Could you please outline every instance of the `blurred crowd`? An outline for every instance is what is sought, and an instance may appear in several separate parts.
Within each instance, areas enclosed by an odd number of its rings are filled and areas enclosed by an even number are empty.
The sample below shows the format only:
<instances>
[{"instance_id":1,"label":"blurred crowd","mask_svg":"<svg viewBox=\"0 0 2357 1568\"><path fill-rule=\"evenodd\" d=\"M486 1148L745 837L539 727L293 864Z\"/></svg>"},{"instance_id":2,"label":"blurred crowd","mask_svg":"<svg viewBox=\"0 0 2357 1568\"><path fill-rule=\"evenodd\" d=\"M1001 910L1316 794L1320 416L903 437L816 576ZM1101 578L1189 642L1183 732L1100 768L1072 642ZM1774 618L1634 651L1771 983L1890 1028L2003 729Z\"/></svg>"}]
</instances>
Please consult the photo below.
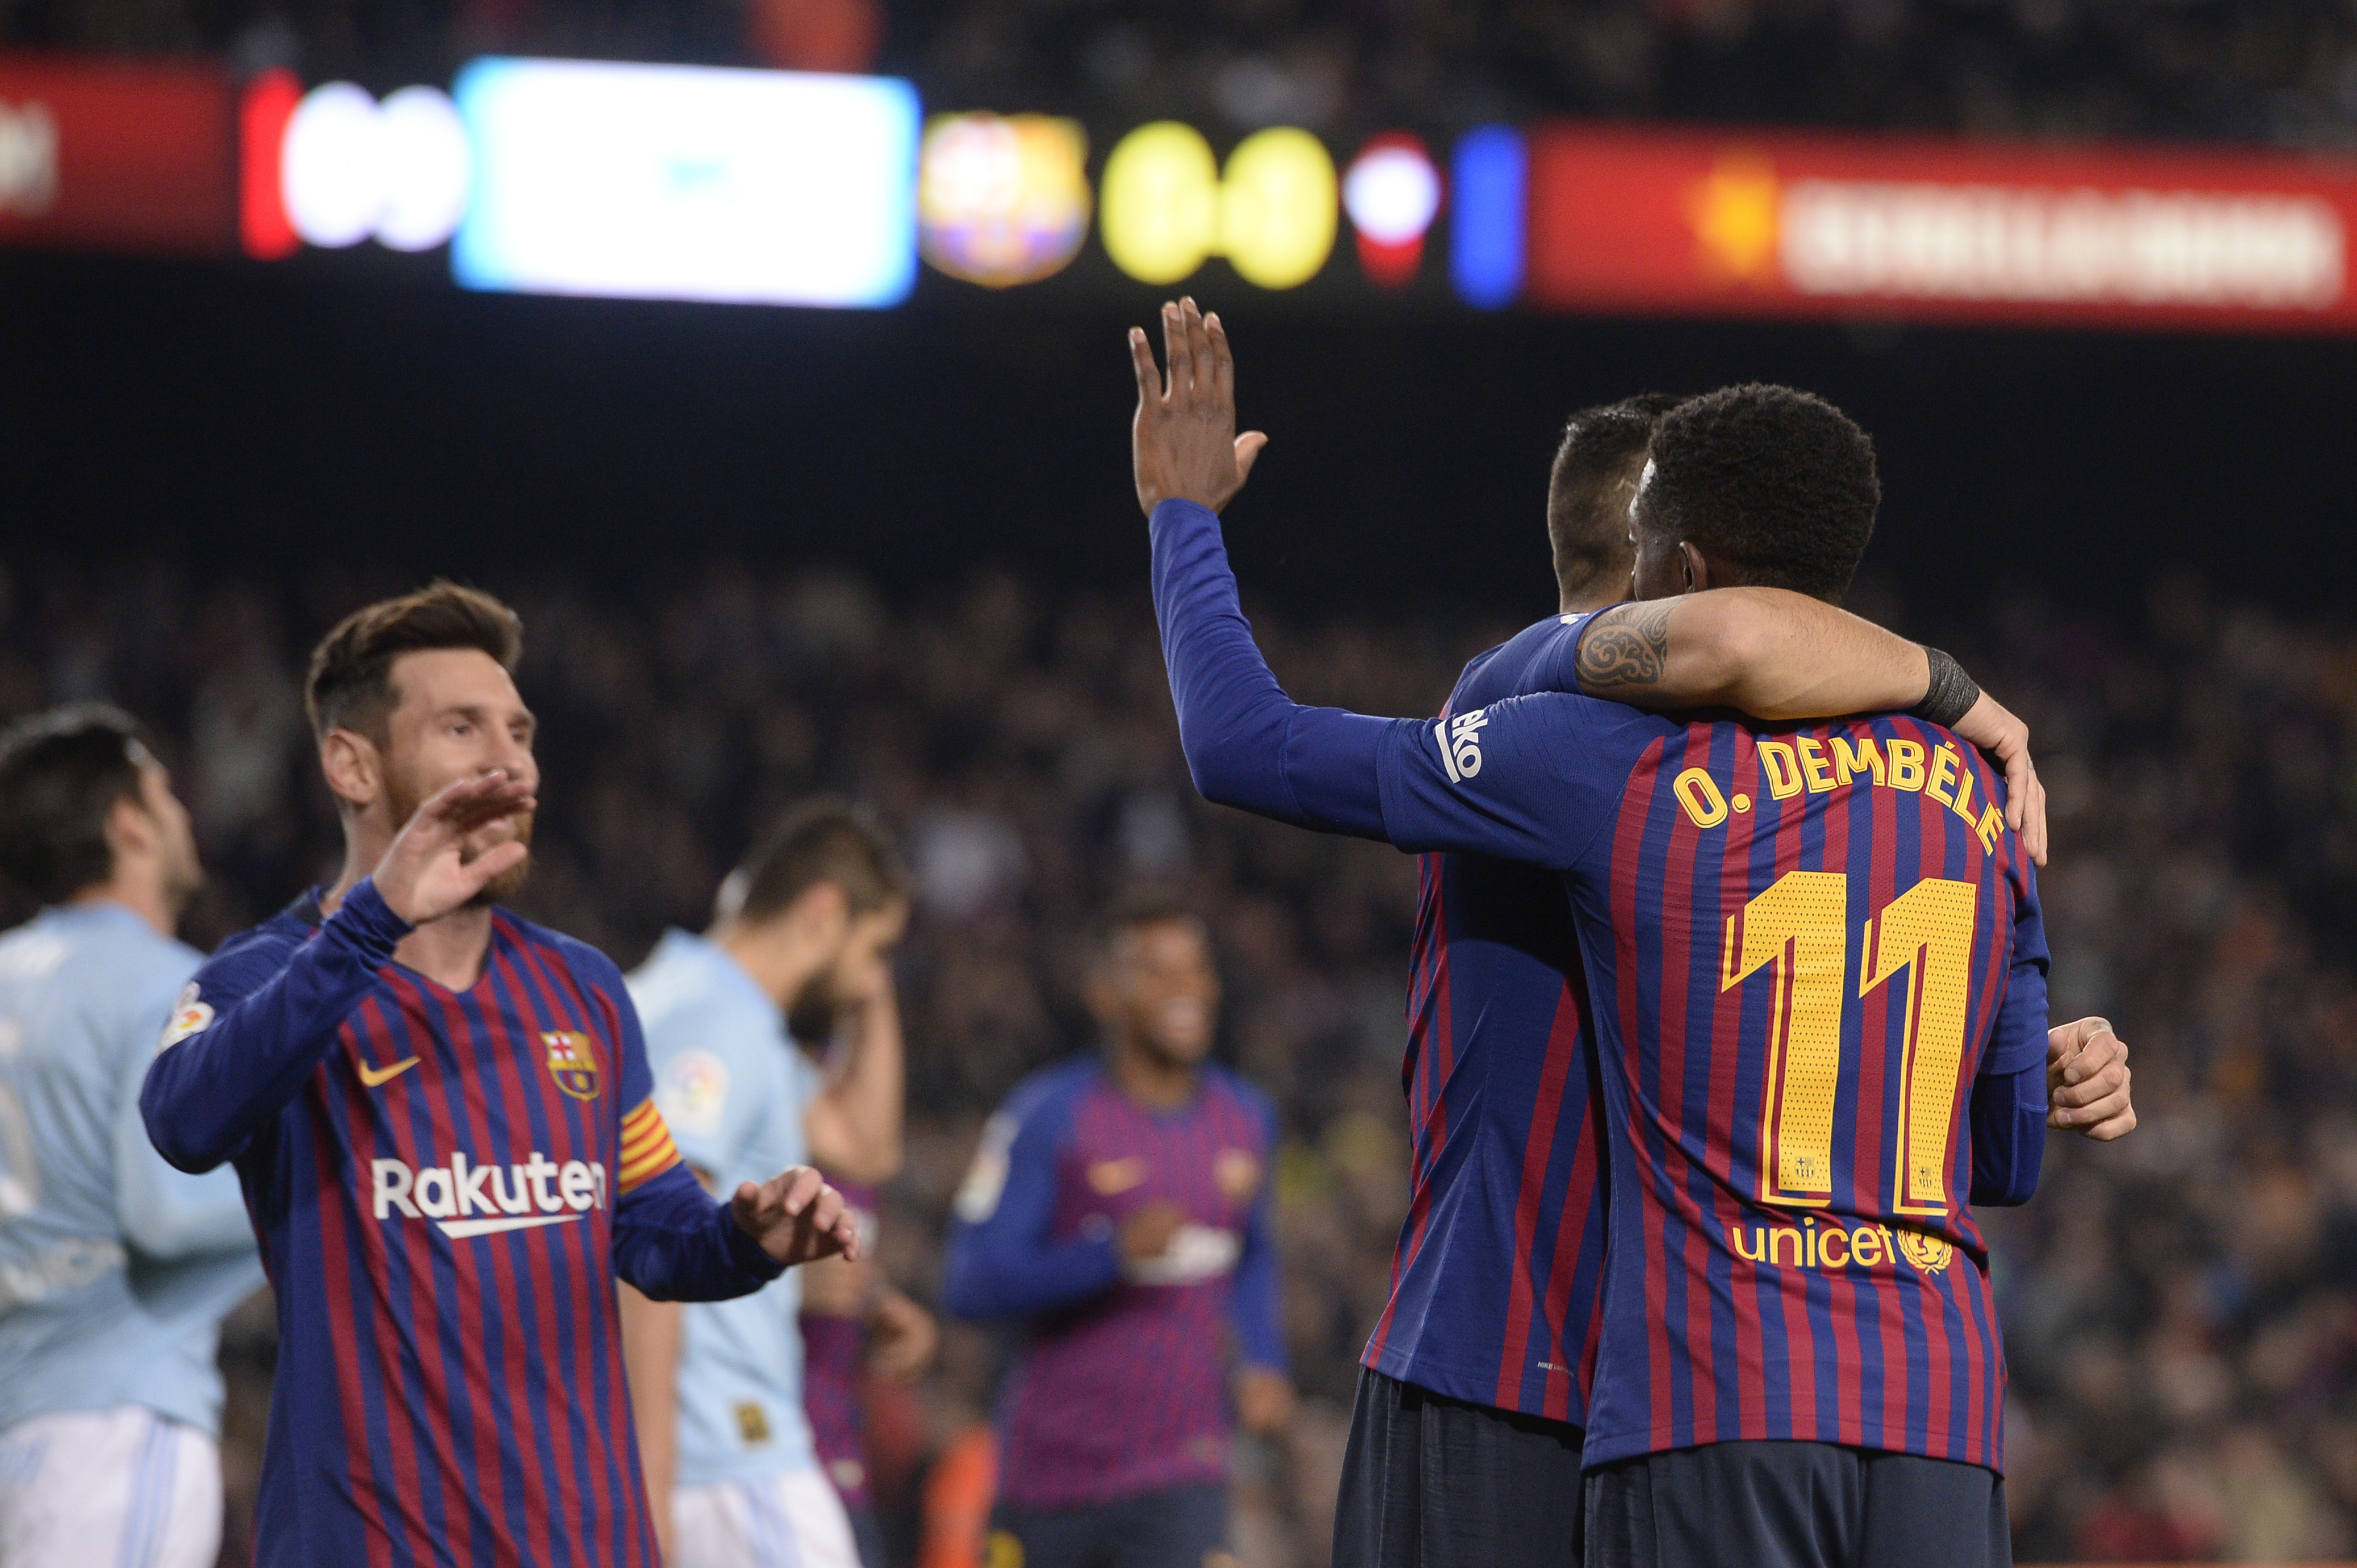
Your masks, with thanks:
<instances>
[{"instance_id":1,"label":"blurred crowd","mask_svg":"<svg viewBox=\"0 0 2357 1568\"><path fill-rule=\"evenodd\" d=\"M1076 990L1082 932L1105 899L1145 884L1185 892L1210 918L1229 990L1222 1051L1280 1104L1285 1142L1277 1170L1287 1328L1305 1401L1286 1439L1246 1444L1238 1495L1238 1541L1248 1568L1323 1563L1358 1350L1384 1299L1408 1149L1397 1073L1414 862L1382 846L1318 837L1202 805L1188 786L1145 596L1052 597L1011 576L985 575L933 602L889 606L853 576L719 568L670 591L619 594L545 580L503 585L527 624L521 686L542 717L543 808L524 910L635 964L667 924L701 928L721 875L777 809L821 787L868 800L903 836L920 891L899 970L910 1058L910 1158L886 1198L881 1257L905 1289L935 1300L946 1209L988 1111L1031 1068L1092 1044ZM2057 856L2045 879L2056 1017L2104 1013L2133 1047L2143 1129L2118 1146L2055 1138L2038 1199L1989 1223L2014 1380L2008 1440L2018 1551L2025 1560L2314 1559L2357 1552L2357 633L2212 603L2195 584L2165 581L2138 615L2085 618L2025 596L1966 628L1931 627L2034 725L2052 795ZM325 876L337 840L300 711L300 656L341 610L407 581L332 572L303 584L189 584L164 568L19 566L0 589L0 719L72 697L111 695L159 728L213 876L187 933L206 947ZM1435 712L1465 659L1511 627L1371 619L1308 627L1265 615L1257 628L1295 695L1388 714ZM902 1561L919 1560L929 1482L989 1409L1001 1347L985 1332L952 1327L940 1367L915 1391L875 1390L872 1472ZM249 1306L227 1331L231 1562L241 1562L272 1356L270 1316Z\"/></svg>"},{"instance_id":2,"label":"blurred crowd","mask_svg":"<svg viewBox=\"0 0 2357 1568\"><path fill-rule=\"evenodd\" d=\"M461 59L488 51L839 70L883 69L911 76L934 106L1060 112L1117 129L1165 113L1234 132L1292 123L1342 139L1403 126L1447 131L1487 120L1555 113L1749 123L1937 129L1997 135L2190 138L2339 148L2357 143L2357 12L2340 0L8 0L0 5L0 42L137 52L206 50L248 66L293 65L312 81L350 76L377 88L445 80Z\"/></svg>"}]
</instances>

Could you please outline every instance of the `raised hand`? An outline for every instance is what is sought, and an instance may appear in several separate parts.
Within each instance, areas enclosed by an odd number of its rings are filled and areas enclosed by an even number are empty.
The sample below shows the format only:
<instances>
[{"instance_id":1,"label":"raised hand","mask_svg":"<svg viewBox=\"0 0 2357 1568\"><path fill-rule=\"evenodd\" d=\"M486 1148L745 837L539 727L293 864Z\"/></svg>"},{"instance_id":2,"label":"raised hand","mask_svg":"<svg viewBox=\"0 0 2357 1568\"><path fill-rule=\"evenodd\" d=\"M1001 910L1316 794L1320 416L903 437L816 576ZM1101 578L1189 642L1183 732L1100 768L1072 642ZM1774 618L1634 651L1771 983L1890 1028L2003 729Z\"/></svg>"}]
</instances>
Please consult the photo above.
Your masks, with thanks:
<instances>
[{"instance_id":1,"label":"raised hand","mask_svg":"<svg viewBox=\"0 0 2357 1568\"><path fill-rule=\"evenodd\" d=\"M2007 820L2035 863L2042 867L2047 863L2048 844L2045 790L2037 775L2030 754L2027 725L1984 692L1969 712L1953 727L1957 736L1996 759L2003 768L2007 781Z\"/></svg>"},{"instance_id":2,"label":"raised hand","mask_svg":"<svg viewBox=\"0 0 2357 1568\"><path fill-rule=\"evenodd\" d=\"M854 1262L859 1257L856 1221L839 1192L827 1184L816 1168L796 1165L760 1184L740 1182L731 1202L735 1221L772 1258L790 1266L838 1255Z\"/></svg>"},{"instance_id":3,"label":"raised hand","mask_svg":"<svg viewBox=\"0 0 2357 1568\"><path fill-rule=\"evenodd\" d=\"M2088 1017L2050 1029L2047 1064L2050 1102L2048 1126L2075 1132L2096 1141L2111 1141L2132 1132L2137 1123L2131 1099L2127 1047L2119 1040L2105 1019Z\"/></svg>"},{"instance_id":4,"label":"raised hand","mask_svg":"<svg viewBox=\"0 0 2357 1568\"><path fill-rule=\"evenodd\" d=\"M1257 431L1236 435L1233 364L1227 339L1216 315L1205 317L1190 297L1162 307L1168 375L1158 372L1144 329L1131 328L1128 340L1140 398L1133 429L1134 472L1140 506L1149 516L1160 501L1184 499L1220 511L1242 487L1268 436Z\"/></svg>"},{"instance_id":5,"label":"raised hand","mask_svg":"<svg viewBox=\"0 0 2357 1568\"><path fill-rule=\"evenodd\" d=\"M535 785L496 768L458 780L422 803L396 837L371 875L376 890L396 915L412 925L423 925L460 910L496 877L524 861L530 851L521 839L500 843L470 857L467 851L468 836L492 822L536 810Z\"/></svg>"}]
</instances>

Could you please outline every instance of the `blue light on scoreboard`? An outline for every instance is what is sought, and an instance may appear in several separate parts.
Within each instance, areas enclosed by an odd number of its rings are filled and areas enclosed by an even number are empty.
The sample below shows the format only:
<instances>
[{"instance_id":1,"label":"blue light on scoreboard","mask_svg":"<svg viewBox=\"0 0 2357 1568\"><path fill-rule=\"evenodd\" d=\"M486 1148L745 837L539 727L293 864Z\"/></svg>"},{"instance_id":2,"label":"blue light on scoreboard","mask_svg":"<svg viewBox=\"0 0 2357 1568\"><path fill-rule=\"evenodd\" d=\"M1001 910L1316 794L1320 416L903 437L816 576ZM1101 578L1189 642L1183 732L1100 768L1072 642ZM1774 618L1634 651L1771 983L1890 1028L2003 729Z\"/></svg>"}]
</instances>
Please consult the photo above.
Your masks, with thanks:
<instances>
[{"instance_id":1,"label":"blue light on scoreboard","mask_svg":"<svg viewBox=\"0 0 2357 1568\"><path fill-rule=\"evenodd\" d=\"M1453 161L1454 208L1451 229L1451 274L1458 296L1476 308L1497 309L1512 304L1523 289L1525 253L1527 152L1523 134L1503 125L1487 125L1466 134L1456 145Z\"/></svg>"},{"instance_id":2,"label":"blue light on scoreboard","mask_svg":"<svg viewBox=\"0 0 2357 1568\"><path fill-rule=\"evenodd\" d=\"M890 306L909 294L916 273L917 92L906 82L886 78L484 58L463 70L453 92L473 148L475 190L452 249L453 274L464 287L512 292L840 306Z\"/></svg>"}]
</instances>

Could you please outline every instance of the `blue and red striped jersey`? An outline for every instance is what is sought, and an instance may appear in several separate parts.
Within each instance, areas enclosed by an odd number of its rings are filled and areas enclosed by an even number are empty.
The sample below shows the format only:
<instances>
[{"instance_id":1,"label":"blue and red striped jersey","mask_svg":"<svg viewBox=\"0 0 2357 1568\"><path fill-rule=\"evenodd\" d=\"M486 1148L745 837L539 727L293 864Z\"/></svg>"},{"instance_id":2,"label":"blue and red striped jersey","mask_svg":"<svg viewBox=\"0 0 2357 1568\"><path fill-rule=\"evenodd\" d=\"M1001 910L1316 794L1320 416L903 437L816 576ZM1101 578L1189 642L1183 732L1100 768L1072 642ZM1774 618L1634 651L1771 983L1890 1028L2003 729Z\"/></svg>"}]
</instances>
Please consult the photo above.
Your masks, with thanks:
<instances>
[{"instance_id":1,"label":"blue and red striped jersey","mask_svg":"<svg viewBox=\"0 0 2357 1568\"><path fill-rule=\"evenodd\" d=\"M871 1503L866 1453L866 1419L861 1387L866 1341L866 1322L860 1317L813 1312L806 1305L799 1317L804 1351L803 1398L817 1459L848 1508L864 1509ZM834 1184L856 1219L862 1254L873 1258L877 1241L880 1195L873 1186L835 1179Z\"/></svg>"},{"instance_id":2,"label":"blue and red striped jersey","mask_svg":"<svg viewBox=\"0 0 2357 1568\"><path fill-rule=\"evenodd\" d=\"M1377 762L1384 822L1404 848L1484 848L1564 872L1589 981L1607 1121L1610 1247L1586 1452L1589 1463L1738 1437L1812 1439L2000 1466L2004 1361L1981 1236L1969 1210L1973 1151L1968 1104L1975 1076L2028 1071L2045 1053L2044 943L2031 867L2004 822L1998 784L1983 759L1942 729L1898 716L1802 727L1665 719L1578 696L1513 698L1437 724L1394 725Z\"/></svg>"},{"instance_id":3,"label":"blue and red striped jersey","mask_svg":"<svg viewBox=\"0 0 2357 1568\"><path fill-rule=\"evenodd\" d=\"M1602 1103L1592 1086L1597 1066L1585 1043L1587 1000L1568 897L1558 874L1488 855L1438 852L1422 855L1407 1004L1408 1042L1402 1072L1413 1138L1410 1205L1397 1244L1390 1295L1361 1358L1367 1367L1449 1397L1584 1425L1604 1264L1603 1191L1598 1177ZM1469 663L1441 719L1519 693L1568 689L1581 618L1549 617Z\"/></svg>"},{"instance_id":4,"label":"blue and red striped jersey","mask_svg":"<svg viewBox=\"0 0 2357 1568\"><path fill-rule=\"evenodd\" d=\"M991 1122L955 1207L944 1303L962 1318L1021 1320L1024 1333L999 1398L1000 1495L1017 1506L1053 1508L1103 1502L1183 1484L1226 1479L1232 1448L1228 1371L1232 1362L1283 1367L1268 1169L1274 1148L1274 1114L1259 1093L1221 1068L1206 1066L1193 1103L1168 1112L1136 1103L1090 1058L1049 1068L1020 1084ZM1188 1217L1161 1257L1131 1264L1118 1252L1116 1229L1132 1212L1158 1200L1177 1204Z\"/></svg>"},{"instance_id":5,"label":"blue and red striped jersey","mask_svg":"<svg viewBox=\"0 0 2357 1568\"><path fill-rule=\"evenodd\" d=\"M1542 1000L1566 983L1556 910L1512 918L1511 898L1453 898L1448 877L1489 858L1554 875L1566 900L1587 993L1608 1226L1585 1453L1589 1462L1734 1438L1800 1438L2000 1465L2003 1359L1972 1201L2021 1202L2034 1185L2043 1129L2046 948L2033 872L2004 821L1996 778L1947 732L1899 716L1804 725L1665 718L1561 692L1452 706L1441 722L1383 719L1291 703L1252 643L1212 512L1168 500L1152 514L1156 601L1184 749L1205 796L1280 819L1443 854L1435 940L1413 983L1431 1024L1410 1069L1440 1087L1419 1097L1420 1192L1459 1211L1410 1221L1411 1275L1437 1251L1418 1345L1475 1344L1475 1373L1538 1290L1540 1254L1505 1219L1547 1192L1566 1093L1455 1097L1454 1078L1494 1074L1513 1051L1469 1058L1453 1037L1476 904L1502 912L1482 940L1522 964L1520 1056L1541 1062ZM1545 1277L1581 1221L1565 1206ZM1471 1236L1477 1268L1453 1273L1458 1237ZM1487 1139L1462 1131L1487 1112L1496 1122ZM1526 959L1553 952L1557 982ZM1558 1334L1576 1332L1569 1294Z\"/></svg>"},{"instance_id":6,"label":"blue and red striped jersey","mask_svg":"<svg viewBox=\"0 0 2357 1568\"><path fill-rule=\"evenodd\" d=\"M234 1160L276 1294L280 1347L257 1517L257 1561L265 1564L652 1567L656 1560L620 1356L616 1274L661 1297L744 1294L780 1271L686 1173L653 1106L643 1044L619 972L592 949L498 910L481 979L457 993L393 961L393 947L408 930L364 880L323 924L315 896L226 944L205 966L141 1097L151 1138L183 1169Z\"/></svg>"}]
</instances>

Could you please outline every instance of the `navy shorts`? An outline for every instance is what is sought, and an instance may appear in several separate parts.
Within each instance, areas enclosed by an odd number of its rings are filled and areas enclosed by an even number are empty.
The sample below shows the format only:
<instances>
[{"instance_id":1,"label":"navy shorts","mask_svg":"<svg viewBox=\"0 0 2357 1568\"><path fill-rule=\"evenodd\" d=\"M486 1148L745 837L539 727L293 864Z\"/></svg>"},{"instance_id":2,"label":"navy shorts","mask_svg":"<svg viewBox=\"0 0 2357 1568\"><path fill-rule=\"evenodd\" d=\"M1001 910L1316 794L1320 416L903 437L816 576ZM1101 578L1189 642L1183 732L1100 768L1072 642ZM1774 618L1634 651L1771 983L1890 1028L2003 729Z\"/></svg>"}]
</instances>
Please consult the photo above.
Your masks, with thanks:
<instances>
[{"instance_id":1,"label":"navy shorts","mask_svg":"<svg viewBox=\"0 0 2357 1568\"><path fill-rule=\"evenodd\" d=\"M1811 1442L1731 1441L1634 1457L1601 1466L1587 1478L1587 1535L1591 1568L1685 1568L1697 1564L1739 1564L1746 1568L2011 1568L2010 1538L2002 1477L1977 1465Z\"/></svg>"},{"instance_id":2,"label":"navy shorts","mask_svg":"<svg viewBox=\"0 0 2357 1568\"><path fill-rule=\"evenodd\" d=\"M1340 1483L1333 1548L1333 1568L1576 1568L1582 1563L1581 1432L1577 1426L1453 1399L1362 1368Z\"/></svg>"},{"instance_id":3,"label":"navy shorts","mask_svg":"<svg viewBox=\"0 0 2357 1568\"><path fill-rule=\"evenodd\" d=\"M1103 1503L1060 1509L1027 1509L1000 1504L993 1509L985 1568L1219 1568L1227 1552L1229 1498L1225 1485L1200 1484L1173 1487Z\"/></svg>"}]
</instances>

